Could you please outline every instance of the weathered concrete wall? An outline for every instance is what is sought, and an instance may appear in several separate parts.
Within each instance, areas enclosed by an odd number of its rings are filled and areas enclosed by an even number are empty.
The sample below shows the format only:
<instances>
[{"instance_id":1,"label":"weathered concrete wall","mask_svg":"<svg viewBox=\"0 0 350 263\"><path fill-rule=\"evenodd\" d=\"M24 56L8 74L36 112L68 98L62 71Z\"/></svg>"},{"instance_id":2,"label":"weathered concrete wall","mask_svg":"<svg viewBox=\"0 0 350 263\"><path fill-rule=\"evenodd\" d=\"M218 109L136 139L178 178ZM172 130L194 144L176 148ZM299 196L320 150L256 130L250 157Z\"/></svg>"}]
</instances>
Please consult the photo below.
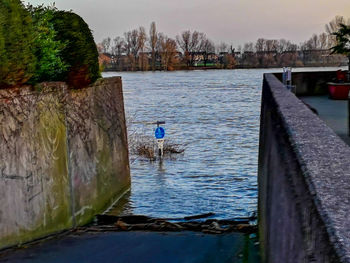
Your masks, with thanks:
<instances>
[{"instance_id":1,"label":"weathered concrete wall","mask_svg":"<svg viewBox=\"0 0 350 263\"><path fill-rule=\"evenodd\" d=\"M299 100L291 92L287 91L277 78L272 74L265 74L263 86L258 174L259 192L259 228L262 252L263 262L282 262L286 263L311 262L350 262L350 226L349 222L350 210L350 148L328 127Z\"/></svg>"},{"instance_id":2,"label":"weathered concrete wall","mask_svg":"<svg viewBox=\"0 0 350 263\"><path fill-rule=\"evenodd\" d=\"M328 90L327 83L333 81L336 77L336 71L321 71L319 72L292 72L292 85L296 85L296 94L297 96L320 95L324 95L328 94ZM275 76L282 82L282 73L275 73Z\"/></svg>"},{"instance_id":3,"label":"weathered concrete wall","mask_svg":"<svg viewBox=\"0 0 350 263\"><path fill-rule=\"evenodd\" d=\"M110 78L112 79L98 81L94 86L82 92L81 90L71 90L67 99L67 111L68 140L70 172L72 179L74 207L76 223L79 225L83 224L90 220L93 215L102 210L130 186L130 179L128 155L126 127L125 121L123 97L120 78Z\"/></svg>"},{"instance_id":4,"label":"weathered concrete wall","mask_svg":"<svg viewBox=\"0 0 350 263\"><path fill-rule=\"evenodd\" d=\"M24 242L79 225L86 223L91 220L93 215L100 212L129 187L130 181L126 131L122 90L120 77L100 80L88 89L71 90L63 83L44 83L38 87L41 92L33 91L29 86L20 89L0 90L0 239L0 248Z\"/></svg>"}]
</instances>

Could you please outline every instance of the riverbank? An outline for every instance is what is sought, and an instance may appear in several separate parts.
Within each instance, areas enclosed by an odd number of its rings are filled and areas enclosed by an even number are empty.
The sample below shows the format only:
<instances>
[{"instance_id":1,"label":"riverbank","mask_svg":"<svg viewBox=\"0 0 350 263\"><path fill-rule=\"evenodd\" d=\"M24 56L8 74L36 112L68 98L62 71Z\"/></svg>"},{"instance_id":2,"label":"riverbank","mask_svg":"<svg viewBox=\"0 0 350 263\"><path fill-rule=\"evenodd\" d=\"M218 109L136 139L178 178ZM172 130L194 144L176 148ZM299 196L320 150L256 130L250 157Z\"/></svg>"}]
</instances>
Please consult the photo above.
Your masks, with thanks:
<instances>
[{"instance_id":1,"label":"riverbank","mask_svg":"<svg viewBox=\"0 0 350 263\"><path fill-rule=\"evenodd\" d=\"M276 65L269 67L254 67L236 66L232 68L227 68L216 66L209 66L205 67L201 66L195 67L197 66L189 67L185 66L177 68L173 70L167 70L170 72L179 71L183 71L204 70L230 70L245 69L247 70L252 69L250 70L259 69L267 69L282 68L283 66L278 67L277 68ZM294 69L299 69L318 68L322 68L326 67L333 68L339 68L346 69L347 65L348 64L344 63L342 64L329 64L325 65L319 64L314 65L298 66L294 66L296 67L290 66ZM161 69L157 69L154 71L150 70L152 69L146 70L119 70L116 68L106 68L101 72L166 72L165 70Z\"/></svg>"}]
</instances>

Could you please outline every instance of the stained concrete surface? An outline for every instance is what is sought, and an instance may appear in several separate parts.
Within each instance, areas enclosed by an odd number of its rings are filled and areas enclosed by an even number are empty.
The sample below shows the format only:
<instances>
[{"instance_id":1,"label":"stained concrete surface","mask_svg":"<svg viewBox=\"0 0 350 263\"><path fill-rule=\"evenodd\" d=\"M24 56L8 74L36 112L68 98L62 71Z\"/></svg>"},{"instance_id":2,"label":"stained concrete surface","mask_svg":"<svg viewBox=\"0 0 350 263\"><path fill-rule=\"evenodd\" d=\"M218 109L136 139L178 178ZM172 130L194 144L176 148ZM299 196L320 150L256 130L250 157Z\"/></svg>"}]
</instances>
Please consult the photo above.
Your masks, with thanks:
<instances>
[{"instance_id":1,"label":"stained concrete surface","mask_svg":"<svg viewBox=\"0 0 350 263\"><path fill-rule=\"evenodd\" d=\"M341 138L350 146L350 138L348 135L348 100L333 100L326 96L311 96L309 97L300 97L300 99L314 108L318 111L319 116L330 128L334 130L337 135Z\"/></svg>"},{"instance_id":2,"label":"stained concrete surface","mask_svg":"<svg viewBox=\"0 0 350 263\"><path fill-rule=\"evenodd\" d=\"M327 124L311 112L305 105L283 86L279 80L271 74L264 74L261 119L258 174L259 194L259 235L263 262L275 263L318 262L350 262L350 234L349 229L350 197L349 193L350 179L350 147L341 140Z\"/></svg>"},{"instance_id":3,"label":"stained concrete surface","mask_svg":"<svg viewBox=\"0 0 350 263\"><path fill-rule=\"evenodd\" d=\"M160 262L203 263L201 262L215 263L234 262L251 263L259 262L258 251L258 244L254 244L255 240L244 234L234 233L218 235L213 235L194 232L174 232L170 233L148 232L107 232L103 233L86 233L80 234L72 233L68 234L63 237L43 242L21 249L17 249L3 252L0 256L0 262L46 263L79 262L79 263L98 262L132 263L137 262L143 263L150 262L155 263Z\"/></svg>"},{"instance_id":4,"label":"stained concrete surface","mask_svg":"<svg viewBox=\"0 0 350 263\"><path fill-rule=\"evenodd\" d=\"M66 83L58 82L41 83L35 91L29 86L0 90L0 233L0 249L41 238L57 232L90 222L96 213L101 213L130 187L130 176L127 137L121 77L97 80L94 85L81 89L69 89Z\"/></svg>"}]
</instances>

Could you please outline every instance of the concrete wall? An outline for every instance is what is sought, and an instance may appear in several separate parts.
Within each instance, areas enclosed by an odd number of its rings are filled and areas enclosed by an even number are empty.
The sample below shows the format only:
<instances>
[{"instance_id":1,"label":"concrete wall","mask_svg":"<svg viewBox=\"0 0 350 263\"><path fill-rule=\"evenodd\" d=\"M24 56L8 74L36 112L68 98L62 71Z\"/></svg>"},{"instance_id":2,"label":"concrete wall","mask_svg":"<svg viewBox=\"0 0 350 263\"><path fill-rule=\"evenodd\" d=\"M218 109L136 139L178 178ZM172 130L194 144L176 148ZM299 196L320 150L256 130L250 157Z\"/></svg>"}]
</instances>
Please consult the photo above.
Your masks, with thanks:
<instances>
[{"instance_id":1,"label":"concrete wall","mask_svg":"<svg viewBox=\"0 0 350 263\"><path fill-rule=\"evenodd\" d=\"M130 183L128 152L121 79L117 77L97 81L93 86L83 89L71 90L63 83L44 83L38 86L36 91L29 88L0 90L0 248L26 242L56 232L89 222L94 214L101 212L128 188Z\"/></svg>"},{"instance_id":2,"label":"concrete wall","mask_svg":"<svg viewBox=\"0 0 350 263\"><path fill-rule=\"evenodd\" d=\"M305 262L350 262L350 148L328 127L299 100L291 92L287 91L277 78L272 74L264 74L262 101L258 174L259 194L259 231L263 258L264 262L292 263Z\"/></svg>"}]
</instances>

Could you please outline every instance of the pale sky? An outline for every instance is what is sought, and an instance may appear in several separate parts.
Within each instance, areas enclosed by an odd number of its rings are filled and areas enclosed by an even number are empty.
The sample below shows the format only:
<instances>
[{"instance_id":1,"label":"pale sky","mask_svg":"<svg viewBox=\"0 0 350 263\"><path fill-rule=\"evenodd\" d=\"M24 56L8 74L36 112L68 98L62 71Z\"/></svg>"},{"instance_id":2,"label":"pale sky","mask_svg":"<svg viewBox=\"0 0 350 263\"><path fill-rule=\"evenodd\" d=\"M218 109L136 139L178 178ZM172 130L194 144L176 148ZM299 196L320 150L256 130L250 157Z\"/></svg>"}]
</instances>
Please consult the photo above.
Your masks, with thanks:
<instances>
[{"instance_id":1,"label":"pale sky","mask_svg":"<svg viewBox=\"0 0 350 263\"><path fill-rule=\"evenodd\" d=\"M260 37L275 39L284 38L298 44L309 38L314 33L318 34L324 32L324 26L338 14L350 18L350 0L296 0L292 1L280 0L152 0L55 0L57 9L71 10L80 15L89 25L94 35L95 41L99 42L104 38L110 36L112 39L117 36L123 36L123 32L143 26L149 31L149 26L152 21L156 22L158 31L165 33L170 37L174 37L186 29L202 31L217 44L221 41L238 46L250 41L254 42ZM47 0L25 0L33 5L42 4L51 4L55 1Z\"/></svg>"}]
</instances>

